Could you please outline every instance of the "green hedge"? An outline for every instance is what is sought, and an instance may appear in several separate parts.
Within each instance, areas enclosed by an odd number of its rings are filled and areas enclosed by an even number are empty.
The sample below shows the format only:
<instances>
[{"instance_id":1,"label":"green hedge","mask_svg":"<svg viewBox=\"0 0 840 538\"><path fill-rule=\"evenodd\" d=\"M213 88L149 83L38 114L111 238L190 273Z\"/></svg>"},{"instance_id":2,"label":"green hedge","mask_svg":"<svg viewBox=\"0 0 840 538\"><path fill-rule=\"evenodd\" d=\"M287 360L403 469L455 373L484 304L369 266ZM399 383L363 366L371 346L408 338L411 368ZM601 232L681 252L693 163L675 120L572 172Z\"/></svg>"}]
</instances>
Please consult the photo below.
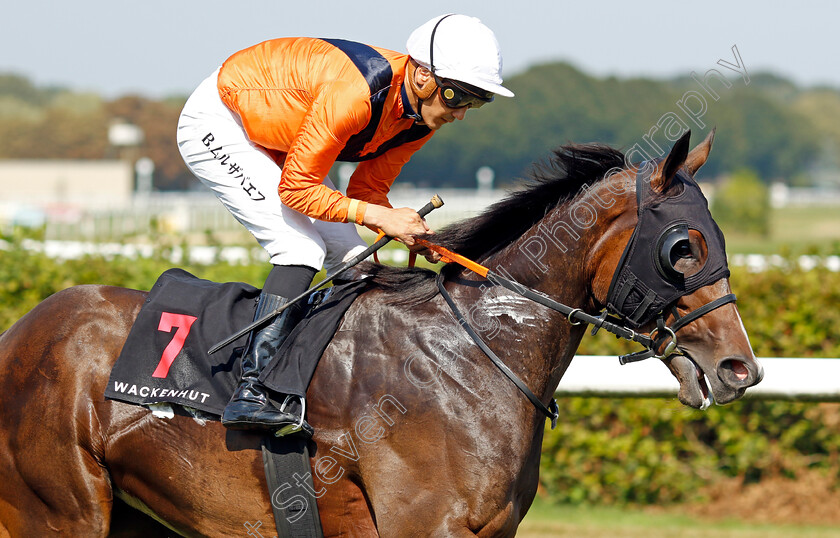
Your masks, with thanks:
<instances>
[{"instance_id":1,"label":"green hedge","mask_svg":"<svg viewBox=\"0 0 840 538\"><path fill-rule=\"evenodd\" d=\"M804 470L819 470L838 479L840 463L840 406L833 404L743 401L701 412L684 407L674 399L623 399L565 398L559 403L562 416L555 431L546 430L540 479L543 490L554 500L571 503L662 503L701 500L705 486L734 476L751 483L769 475L795 477ZM773 270L755 274L733 267L732 286L755 351L759 356L840 357L840 311L840 274L825 271ZM104 258L96 255L60 263L21 247L22 235L4 236L5 248L0 251L0 328L5 328L50 294L77 283L102 283L148 290L160 273L173 264L164 259L165 248L149 259ZM219 281L238 280L260 285L268 269L267 264L239 266L218 263L207 266L183 266L201 277ZM635 348L607 334L584 338L580 354L619 354Z\"/></svg>"},{"instance_id":2,"label":"green hedge","mask_svg":"<svg viewBox=\"0 0 840 538\"><path fill-rule=\"evenodd\" d=\"M544 489L553 500L569 503L660 503L703 500L705 487L723 479L739 478L746 484L769 476L794 478L810 470L829 474L840 488L840 405L791 402L740 401L699 412L683 406L675 399L630 399L565 398L559 403L562 416L555 431L546 430L540 479ZM817 357L840 357L840 274L821 269L809 271L777 269L753 274L742 268L732 268L731 284L754 350L758 356ZM636 348L607 334L584 338L578 353L600 355L624 353Z\"/></svg>"},{"instance_id":3,"label":"green hedge","mask_svg":"<svg viewBox=\"0 0 840 538\"><path fill-rule=\"evenodd\" d=\"M174 246L162 243L150 258L105 257L100 255L89 255L65 261L56 261L39 252L24 248L24 241L38 238L18 228L8 234L0 236L0 330L5 329L49 295L68 287L79 284L105 284L143 290L149 290L159 275L174 264L167 259ZM211 265L177 264L181 267L203 278L219 281L243 281L258 286L262 285L270 267L266 264L241 266L217 262Z\"/></svg>"},{"instance_id":4,"label":"green hedge","mask_svg":"<svg viewBox=\"0 0 840 538\"><path fill-rule=\"evenodd\" d=\"M658 504L686 501L702 501L705 488L721 480L736 477L746 484L770 477L796 478L806 471L815 470L830 474L838 484L838 455L840 451L839 413L837 404L742 401L723 407L713 407L703 412L685 408L675 400L569 398L559 402L562 417L554 431L546 430L540 479L544 489L553 500L566 503L611 504Z\"/></svg>"}]
</instances>

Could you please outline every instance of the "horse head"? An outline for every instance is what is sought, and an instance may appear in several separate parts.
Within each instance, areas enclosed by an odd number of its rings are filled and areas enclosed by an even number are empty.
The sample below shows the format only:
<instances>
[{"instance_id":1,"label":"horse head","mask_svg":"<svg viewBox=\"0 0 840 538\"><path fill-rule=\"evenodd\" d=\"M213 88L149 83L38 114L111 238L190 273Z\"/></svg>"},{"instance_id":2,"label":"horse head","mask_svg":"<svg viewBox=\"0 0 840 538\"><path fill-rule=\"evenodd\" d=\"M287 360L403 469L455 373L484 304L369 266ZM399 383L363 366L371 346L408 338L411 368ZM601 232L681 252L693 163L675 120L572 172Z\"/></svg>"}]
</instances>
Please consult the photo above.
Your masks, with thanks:
<instances>
[{"instance_id":1,"label":"horse head","mask_svg":"<svg viewBox=\"0 0 840 538\"><path fill-rule=\"evenodd\" d=\"M690 407L705 408L714 400L721 404L733 401L763 378L763 370L754 355L730 289L724 238L708 209L708 203L693 177L710 155L714 132L690 152L688 132L676 142L667 157L627 166L624 153L599 144L570 145L559 148L548 163L535 169L532 184L511 194L476 217L451 225L433 236L438 245L482 265L465 270L453 264L442 269L440 282L452 282L455 302L472 305L472 313L485 311L485 317L493 317L495 296L485 295L485 279L542 306L524 306L512 319L544 317L544 323L509 330L504 350L519 359L516 366L529 384L545 397L557 386L589 324L642 344L645 350L621 358L623 363L654 357L663 360L680 383L679 400ZM439 293L428 274L420 277L424 286L404 286L415 273L394 280L404 285L392 286L406 301L423 302Z\"/></svg>"},{"instance_id":2,"label":"horse head","mask_svg":"<svg viewBox=\"0 0 840 538\"><path fill-rule=\"evenodd\" d=\"M762 380L763 369L756 359L730 289L723 236L710 214L706 200L693 177L707 159L714 139L713 130L701 144L689 152L689 132L682 136L664 159L646 162L621 172L630 204L635 197L637 210L636 220L625 215L612 221L614 241L604 241L593 253L595 267L601 268L594 278L593 290L597 301L634 329L650 335L651 350L637 358L655 357L662 360L680 383L679 400L692 408L705 408L714 401L723 405L741 397L746 389Z\"/></svg>"}]
</instances>

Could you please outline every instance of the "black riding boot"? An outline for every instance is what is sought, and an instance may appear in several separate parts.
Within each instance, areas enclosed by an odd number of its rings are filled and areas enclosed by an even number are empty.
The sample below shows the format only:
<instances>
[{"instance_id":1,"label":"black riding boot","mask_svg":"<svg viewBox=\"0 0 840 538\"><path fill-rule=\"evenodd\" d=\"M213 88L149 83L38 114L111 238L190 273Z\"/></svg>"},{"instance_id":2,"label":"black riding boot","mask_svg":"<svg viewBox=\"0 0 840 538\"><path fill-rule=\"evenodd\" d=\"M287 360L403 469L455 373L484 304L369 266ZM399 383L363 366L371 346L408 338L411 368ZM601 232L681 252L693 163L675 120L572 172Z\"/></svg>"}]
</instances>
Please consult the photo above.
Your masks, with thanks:
<instances>
[{"instance_id":1,"label":"black riding boot","mask_svg":"<svg viewBox=\"0 0 840 538\"><path fill-rule=\"evenodd\" d=\"M306 410L300 408L300 414L292 413L286 410L287 397L281 409L277 409L268 398L268 390L257 381L261 372L275 356L282 344L299 320L301 309L296 304L284 311L266 325L252 333L245 353L241 359L242 371L241 382L224 410L222 417L222 424L229 429L252 430L279 429L278 435L294 433L301 430L311 435L312 429L303 419L302 413ZM264 292L260 295L255 315L255 321L288 302L288 298Z\"/></svg>"}]
</instances>

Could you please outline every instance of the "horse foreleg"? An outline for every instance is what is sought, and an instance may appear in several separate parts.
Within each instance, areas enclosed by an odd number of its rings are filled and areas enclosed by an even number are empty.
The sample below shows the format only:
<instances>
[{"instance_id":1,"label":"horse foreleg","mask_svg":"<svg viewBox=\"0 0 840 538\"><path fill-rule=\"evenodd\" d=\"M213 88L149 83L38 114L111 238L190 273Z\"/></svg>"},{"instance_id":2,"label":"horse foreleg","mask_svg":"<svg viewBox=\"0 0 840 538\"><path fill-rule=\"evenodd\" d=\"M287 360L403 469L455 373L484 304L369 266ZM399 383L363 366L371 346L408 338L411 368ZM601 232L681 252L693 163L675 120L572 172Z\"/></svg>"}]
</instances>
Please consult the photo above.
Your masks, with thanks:
<instances>
[{"instance_id":1,"label":"horse foreleg","mask_svg":"<svg viewBox=\"0 0 840 538\"><path fill-rule=\"evenodd\" d=\"M322 484L316 475L316 491L325 491L324 495L318 499L318 507L325 538L373 538L379 536L369 504L365 495L361 488L352 480L345 478L333 484Z\"/></svg>"}]
</instances>

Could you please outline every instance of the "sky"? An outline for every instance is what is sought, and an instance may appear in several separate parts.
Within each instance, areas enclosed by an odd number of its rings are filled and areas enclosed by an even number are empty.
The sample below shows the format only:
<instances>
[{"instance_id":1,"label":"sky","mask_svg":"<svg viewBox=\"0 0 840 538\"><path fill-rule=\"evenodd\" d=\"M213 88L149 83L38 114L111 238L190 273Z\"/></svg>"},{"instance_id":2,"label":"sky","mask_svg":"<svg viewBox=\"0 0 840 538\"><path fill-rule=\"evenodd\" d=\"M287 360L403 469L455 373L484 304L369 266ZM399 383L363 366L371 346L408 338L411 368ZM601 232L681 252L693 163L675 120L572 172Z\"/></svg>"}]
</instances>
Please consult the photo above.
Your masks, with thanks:
<instances>
[{"instance_id":1,"label":"sky","mask_svg":"<svg viewBox=\"0 0 840 538\"><path fill-rule=\"evenodd\" d=\"M827 85L840 89L840 2L828 0L772 1L706 0L700 3L659 0L612 1L588 0L449 1L425 0L421 2L310 0L287 1L149 0L130 2L123 0L25 1L3 0L3 28L0 32L0 72L24 75L38 85L55 85L115 98L130 93L156 98L172 95L186 95L233 52L267 39L286 36L338 37L404 52L406 38L414 28L436 15L455 12L477 16L495 32L503 52L505 77L524 72L531 65L564 60L595 76L642 76L660 78L701 73L717 66L718 59L734 63L733 46L737 47L747 72L771 71L804 86Z\"/></svg>"}]
</instances>

